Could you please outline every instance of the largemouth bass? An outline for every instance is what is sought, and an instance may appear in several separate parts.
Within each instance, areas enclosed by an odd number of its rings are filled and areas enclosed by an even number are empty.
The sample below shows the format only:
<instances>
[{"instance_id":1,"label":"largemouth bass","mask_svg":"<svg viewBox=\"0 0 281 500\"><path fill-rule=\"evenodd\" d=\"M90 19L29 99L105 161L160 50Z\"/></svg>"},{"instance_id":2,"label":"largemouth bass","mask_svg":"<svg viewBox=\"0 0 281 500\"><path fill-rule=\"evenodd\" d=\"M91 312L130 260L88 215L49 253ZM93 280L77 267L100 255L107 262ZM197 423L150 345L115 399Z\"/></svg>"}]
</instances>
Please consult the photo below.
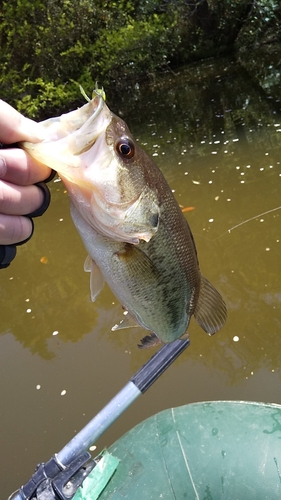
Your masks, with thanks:
<instances>
[{"instance_id":1,"label":"largemouth bass","mask_svg":"<svg viewBox=\"0 0 281 500\"><path fill-rule=\"evenodd\" d=\"M173 194L160 170L147 154L141 149L124 121L109 110L100 91L95 91L91 100L81 108L56 118L52 118L41 123L46 129L47 138L40 144L25 143L21 145L33 158L57 171L70 194L72 218L90 257L86 260L85 270L91 271L90 285L93 302L106 282L131 317L140 325L152 333L143 340L143 345L149 345L159 339L164 343L171 342L183 336L187 330L192 314L205 332L212 335L224 325L227 314L225 304L220 294L200 272L195 243L189 226Z\"/></svg>"}]
</instances>

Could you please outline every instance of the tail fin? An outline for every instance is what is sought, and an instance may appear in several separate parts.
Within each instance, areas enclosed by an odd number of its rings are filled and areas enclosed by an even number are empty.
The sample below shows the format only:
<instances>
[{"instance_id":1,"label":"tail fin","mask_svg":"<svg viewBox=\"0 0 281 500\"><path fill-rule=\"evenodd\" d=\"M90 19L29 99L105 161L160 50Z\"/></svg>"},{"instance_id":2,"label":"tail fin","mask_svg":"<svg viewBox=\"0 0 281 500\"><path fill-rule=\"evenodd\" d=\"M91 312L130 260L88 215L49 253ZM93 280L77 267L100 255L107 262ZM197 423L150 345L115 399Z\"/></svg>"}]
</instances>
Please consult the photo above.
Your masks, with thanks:
<instances>
[{"instance_id":1,"label":"tail fin","mask_svg":"<svg viewBox=\"0 0 281 500\"><path fill-rule=\"evenodd\" d=\"M198 301L194 314L195 319L205 332L206 332L210 335L212 335L222 328L226 321L227 317L227 309L224 301L219 293L213 286L205 277L201 275L201 283Z\"/></svg>"}]
</instances>

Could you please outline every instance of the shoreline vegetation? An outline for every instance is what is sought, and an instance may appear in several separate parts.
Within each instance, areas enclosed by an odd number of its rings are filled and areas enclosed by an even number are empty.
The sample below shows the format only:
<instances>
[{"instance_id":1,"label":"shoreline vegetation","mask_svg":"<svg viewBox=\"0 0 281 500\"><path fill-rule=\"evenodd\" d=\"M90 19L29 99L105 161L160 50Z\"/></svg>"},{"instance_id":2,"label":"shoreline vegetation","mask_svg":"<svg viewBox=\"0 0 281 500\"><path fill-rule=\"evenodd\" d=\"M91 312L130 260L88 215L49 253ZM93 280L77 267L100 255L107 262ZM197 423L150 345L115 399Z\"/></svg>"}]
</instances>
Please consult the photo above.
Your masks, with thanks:
<instances>
[{"instance_id":1,"label":"shoreline vegetation","mask_svg":"<svg viewBox=\"0 0 281 500\"><path fill-rule=\"evenodd\" d=\"M259 58L259 69L263 63L268 65L268 54L281 50L281 7L278 0L181 0L122 1L115 2L84 0L73 1L69 0L11 0L3 2L0 14L1 66L0 85L2 98L30 117L41 120L55 114L60 114L83 104L84 100L79 90L79 84L88 92L95 87L96 82L104 87L111 101L126 92L132 96L139 86L148 83L154 86L162 73L174 74L182 66L208 59L231 55L248 71L257 72L256 63Z\"/></svg>"}]
</instances>

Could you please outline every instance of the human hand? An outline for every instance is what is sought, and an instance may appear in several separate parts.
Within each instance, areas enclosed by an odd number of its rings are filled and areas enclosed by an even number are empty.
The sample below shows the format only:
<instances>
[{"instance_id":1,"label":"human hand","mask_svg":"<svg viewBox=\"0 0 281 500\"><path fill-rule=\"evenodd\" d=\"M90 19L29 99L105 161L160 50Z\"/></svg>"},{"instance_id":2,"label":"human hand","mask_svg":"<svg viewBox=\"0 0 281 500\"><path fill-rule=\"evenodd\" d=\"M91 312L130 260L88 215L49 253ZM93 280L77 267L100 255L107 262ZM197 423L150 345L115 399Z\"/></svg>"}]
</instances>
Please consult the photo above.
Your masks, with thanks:
<instances>
[{"instance_id":1,"label":"human hand","mask_svg":"<svg viewBox=\"0 0 281 500\"><path fill-rule=\"evenodd\" d=\"M6 262L3 253L4 245L13 246L26 241L31 237L33 230L33 222L31 218L42 214L49 204L50 196L47 188L44 183L35 184L50 177L51 169L35 161L21 149L11 147L11 149L0 149L0 266ZM44 131L40 125L26 118L5 102L0 99L0 141L6 145L13 144L20 141L39 142L44 139ZM16 253L15 246L12 250L14 255L10 255L9 262L13 259Z\"/></svg>"}]
</instances>

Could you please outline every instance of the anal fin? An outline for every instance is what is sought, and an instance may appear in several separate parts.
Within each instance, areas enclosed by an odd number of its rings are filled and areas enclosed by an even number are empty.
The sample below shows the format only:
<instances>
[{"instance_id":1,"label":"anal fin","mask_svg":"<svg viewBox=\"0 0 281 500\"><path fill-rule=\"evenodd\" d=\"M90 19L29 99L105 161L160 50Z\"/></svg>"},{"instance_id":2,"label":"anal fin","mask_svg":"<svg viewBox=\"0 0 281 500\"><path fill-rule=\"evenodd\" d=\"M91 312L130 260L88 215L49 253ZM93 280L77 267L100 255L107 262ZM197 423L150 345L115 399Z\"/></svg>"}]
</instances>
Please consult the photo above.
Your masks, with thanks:
<instances>
[{"instance_id":1,"label":"anal fin","mask_svg":"<svg viewBox=\"0 0 281 500\"><path fill-rule=\"evenodd\" d=\"M157 345L162 344L162 342L157 336L155 333L151 333L151 334L144 337L140 340L141 344L137 344L140 349L144 349L157 346Z\"/></svg>"},{"instance_id":2,"label":"anal fin","mask_svg":"<svg viewBox=\"0 0 281 500\"><path fill-rule=\"evenodd\" d=\"M210 335L212 335L222 328L226 321L227 317L227 310L226 305L219 292L215 288L205 277L201 275L201 283L198 301L195 309L194 316L199 325Z\"/></svg>"}]
</instances>

